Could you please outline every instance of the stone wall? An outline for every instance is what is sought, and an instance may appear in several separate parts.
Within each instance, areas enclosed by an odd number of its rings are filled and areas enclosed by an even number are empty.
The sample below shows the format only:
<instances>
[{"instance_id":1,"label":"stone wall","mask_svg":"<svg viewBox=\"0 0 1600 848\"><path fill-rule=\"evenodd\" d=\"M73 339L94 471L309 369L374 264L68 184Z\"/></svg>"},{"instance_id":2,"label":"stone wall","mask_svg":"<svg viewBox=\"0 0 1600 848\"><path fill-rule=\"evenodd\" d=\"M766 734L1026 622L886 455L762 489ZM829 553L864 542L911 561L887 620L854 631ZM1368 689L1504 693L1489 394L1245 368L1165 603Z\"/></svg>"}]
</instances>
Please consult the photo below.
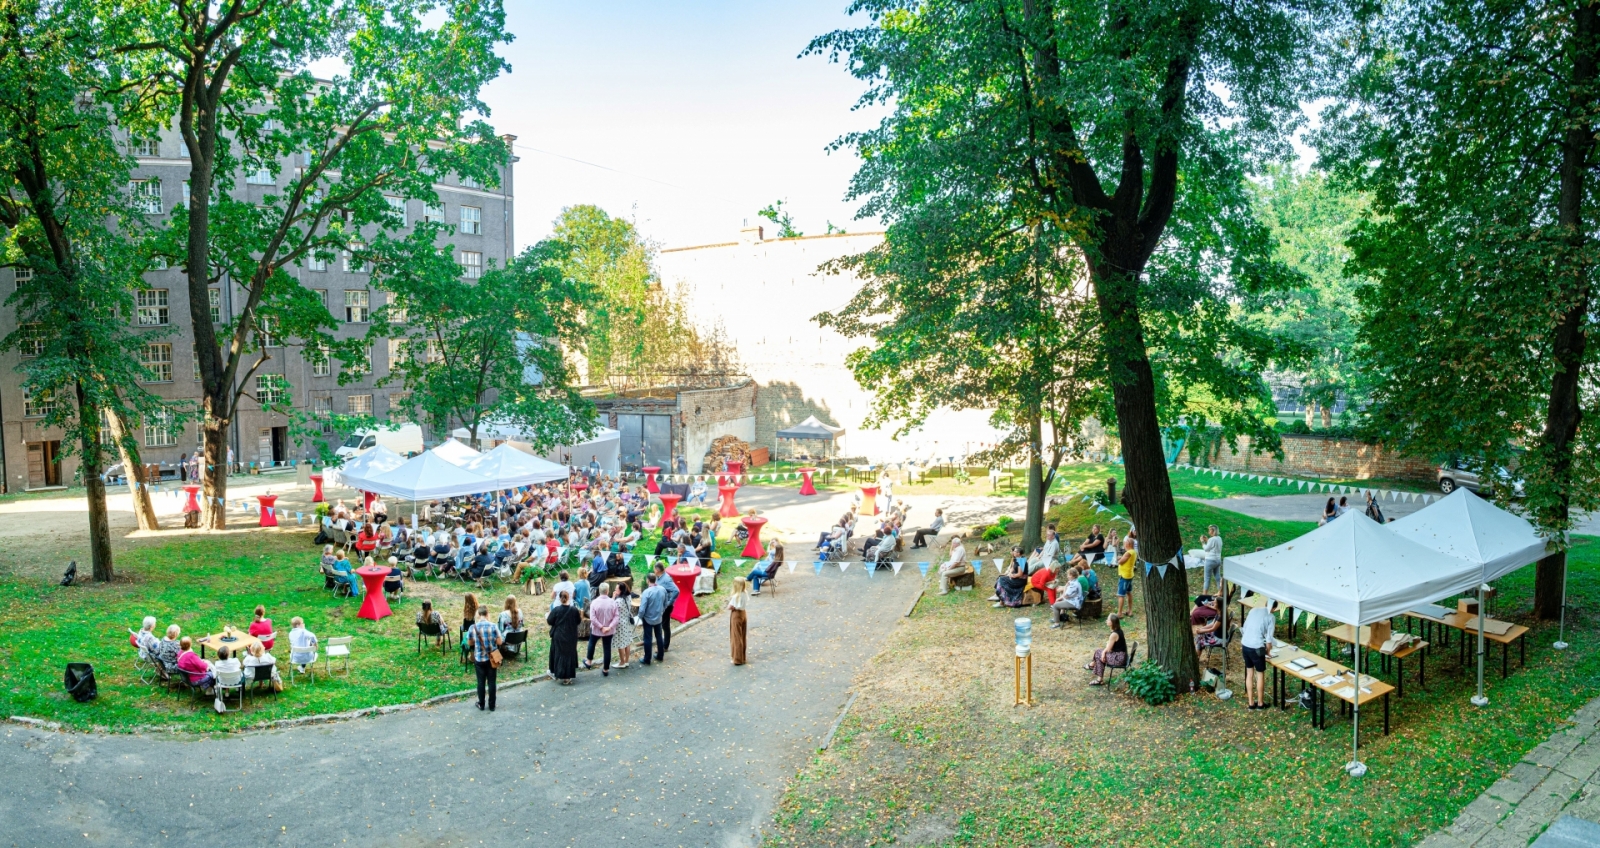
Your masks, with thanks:
<instances>
[{"instance_id":1,"label":"stone wall","mask_svg":"<svg viewBox=\"0 0 1600 848\"><path fill-rule=\"evenodd\" d=\"M756 385L749 380L727 388L684 390L679 395L680 419L683 423L679 453L685 457L691 470L698 469L715 439L725 436L734 436L746 443L754 442L756 434Z\"/></svg>"},{"instance_id":2,"label":"stone wall","mask_svg":"<svg viewBox=\"0 0 1600 848\"><path fill-rule=\"evenodd\" d=\"M1221 469L1245 472L1316 478L1353 479L1383 478L1431 481L1435 478L1436 464L1425 459L1404 456L1379 446L1348 439L1340 439L1311 435L1282 434L1284 458L1280 461L1270 454L1255 454L1250 449L1251 441L1246 437L1239 438L1236 453L1225 444L1218 447L1208 459L1185 452L1186 461Z\"/></svg>"}]
</instances>

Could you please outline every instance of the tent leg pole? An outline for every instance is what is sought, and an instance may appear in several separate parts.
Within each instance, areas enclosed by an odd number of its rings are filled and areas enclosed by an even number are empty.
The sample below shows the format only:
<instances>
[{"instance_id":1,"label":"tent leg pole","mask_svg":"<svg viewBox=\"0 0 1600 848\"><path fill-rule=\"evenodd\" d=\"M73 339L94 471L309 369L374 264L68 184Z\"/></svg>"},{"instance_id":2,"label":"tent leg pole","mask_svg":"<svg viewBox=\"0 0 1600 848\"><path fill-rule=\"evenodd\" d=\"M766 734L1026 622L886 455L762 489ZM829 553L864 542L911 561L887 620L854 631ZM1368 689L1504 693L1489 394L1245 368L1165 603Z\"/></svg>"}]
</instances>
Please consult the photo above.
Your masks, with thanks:
<instances>
[{"instance_id":1,"label":"tent leg pole","mask_svg":"<svg viewBox=\"0 0 1600 848\"><path fill-rule=\"evenodd\" d=\"M1489 704L1484 692L1484 656L1485 646L1484 642L1485 602L1483 584L1480 583L1478 594L1479 608L1477 635L1477 655L1476 660L1477 688L1476 695L1471 698L1471 704L1481 707Z\"/></svg>"},{"instance_id":2,"label":"tent leg pole","mask_svg":"<svg viewBox=\"0 0 1600 848\"><path fill-rule=\"evenodd\" d=\"M1558 640L1551 646L1557 650L1564 650L1569 647L1564 637L1565 612L1567 604L1566 598L1567 592L1568 576L1570 569L1570 561L1563 571L1563 586L1560 616L1560 620Z\"/></svg>"},{"instance_id":3,"label":"tent leg pole","mask_svg":"<svg viewBox=\"0 0 1600 848\"><path fill-rule=\"evenodd\" d=\"M1352 760L1345 768L1350 777L1363 777L1367 771L1366 767L1359 759L1359 717L1361 694L1361 656L1363 652L1360 642L1360 627L1358 623L1355 627L1355 635L1353 648L1355 673L1353 693L1352 716L1353 731L1352 738Z\"/></svg>"},{"instance_id":4,"label":"tent leg pole","mask_svg":"<svg viewBox=\"0 0 1600 848\"><path fill-rule=\"evenodd\" d=\"M1224 654L1215 695L1220 700L1229 700L1232 696L1231 690L1226 688L1226 668L1228 661L1228 595L1226 591L1226 584L1225 563L1219 566L1219 581L1222 598L1222 625L1224 646ZM1247 701L1249 692L1248 681L1247 684Z\"/></svg>"}]
</instances>

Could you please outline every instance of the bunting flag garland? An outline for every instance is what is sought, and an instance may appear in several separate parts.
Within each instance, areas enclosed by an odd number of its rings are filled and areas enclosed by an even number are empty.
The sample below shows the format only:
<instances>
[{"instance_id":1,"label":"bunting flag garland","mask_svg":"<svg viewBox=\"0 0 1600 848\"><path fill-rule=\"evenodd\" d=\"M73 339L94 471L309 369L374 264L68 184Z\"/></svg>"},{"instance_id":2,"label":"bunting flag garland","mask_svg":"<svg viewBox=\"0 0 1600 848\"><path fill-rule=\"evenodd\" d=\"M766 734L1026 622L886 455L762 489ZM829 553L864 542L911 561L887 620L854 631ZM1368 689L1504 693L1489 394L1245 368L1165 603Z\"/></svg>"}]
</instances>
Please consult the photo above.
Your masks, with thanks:
<instances>
[{"instance_id":1,"label":"bunting flag garland","mask_svg":"<svg viewBox=\"0 0 1600 848\"><path fill-rule=\"evenodd\" d=\"M918 562L917 565L922 577L926 578L928 572L932 563L924 561L922 562Z\"/></svg>"},{"instance_id":2,"label":"bunting flag garland","mask_svg":"<svg viewBox=\"0 0 1600 848\"><path fill-rule=\"evenodd\" d=\"M852 563L847 561L841 561L839 564L841 573L845 572Z\"/></svg>"},{"instance_id":3,"label":"bunting flag garland","mask_svg":"<svg viewBox=\"0 0 1600 848\"><path fill-rule=\"evenodd\" d=\"M821 560L819 560L814 563L815 573L820 576L822 572L825 563Z\"/></svg>"},{"instance_id":4,"label":"bunting flag garland","mask_svg":"<svg viewBox=\"0 0 1600 848\"><path fill-rule=\"evenodd\" d=\"M976 560L973 560L972 563L974 570L975 575L980 574L982 571L983 561L980 559Z\"/></svg>"},{"instance_id":5,"label":"bunting flag garland","mask_svg":"<svg viewBox=\"0 0 1600 848\"><path fill-rule=\"evenodd\" d=\"M796 567L797 563L796 561L787 561L786 563L789 573L793 573Z\"/></svg>"},{"instance_id":6,"label":"bunting flag garland","mask_svg":"<svg viewBox=\"0 0 1600 848\"><path fill-rule=\"evenodd\" d=\"M865 562L863 564L869 578L874 577L877 570L874 563Z\"/></svg>"},{"instance_id":7,"label":"bunting flag garland","mask_svg":"<svg viewBox=\"0 0 1600 848\"><path fill-rule=\"evenodd\" d=\"M897 577L904 563L899 561L895 561L891 563L893 572Z\"/></svg>"},{"instance_id":8,"label":"bunting flag garland","mask_svg":"<svg viewBox=\"0 0 1600 848\"><path fill-rule=\"evenodd\" d=\"M629 564L633 554L629 553L622 553L621 557L625 565Z\"/></svg>"}]
</instances>

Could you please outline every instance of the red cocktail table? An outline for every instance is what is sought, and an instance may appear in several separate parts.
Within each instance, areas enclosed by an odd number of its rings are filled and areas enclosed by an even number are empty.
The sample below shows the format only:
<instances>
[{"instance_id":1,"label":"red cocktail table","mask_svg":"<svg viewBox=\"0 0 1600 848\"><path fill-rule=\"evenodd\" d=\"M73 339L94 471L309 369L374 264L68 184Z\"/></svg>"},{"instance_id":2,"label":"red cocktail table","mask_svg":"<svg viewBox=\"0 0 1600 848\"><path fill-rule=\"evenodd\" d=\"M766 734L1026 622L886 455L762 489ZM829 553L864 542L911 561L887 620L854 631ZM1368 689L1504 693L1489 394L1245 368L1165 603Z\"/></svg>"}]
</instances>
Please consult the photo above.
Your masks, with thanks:
<instances>
[{"instance_id":1,"label":"red cocktail table","mask_svg":"<svg viewBox=\"0 0 1600 848\"><path fill-rule=\"evenodd\" d=\"M364 512L370 513L371 511L372 502L376 499L377 495L373 492L363 491L363 508Z\"/></svg>"},{"instance_id":2,"label":"red cocktail table","mask_svg":"<svg viewBox=\"0 0 1600 848\"><path fill-rule=\"evenodd\" d=\"M278 496L274 495L261 495L256 497L259 502L259 527L273 527L278 526L274 506Z\"/></svg>"},{"instance_id":3,"label":"red cocktail table","mask_svg":"<svg viewBox=\"0 0 1600 848\"><path fill-rule=\"evenodd\" d=\"M201 509L196 496L202 487L190 484L182 487L188 497L182 511L186 513L193 512L200 512Z\"/></svg>"},{"instance_id":4,"label":"red cocktail table","mask_svg":"<svg viewBox=\"0 0 1600 848\"><path fill-rule=\"evenodd\" d=\"M664 493L659 496L664 506L664 511L657 526L660 527L664 526L666 522L678 520L675 512L675 508L683 496L678 494L670 493Z\"/></svg>"},{"instance_id":5,"label":"red cocktail table","mask_svg":"<svg viewBox=\"0 0 1600 848\"><path fill-rule=\"evenodd\" d=\"M818 493L813 484L813 476L817 470L817 468L807 467L799 469L803 481L800 489L799 494L803 496L817 495Z\"/></svg>"},{"instance_id":6,"label":"red cocktail table","mask_svg":"<svg viewBox=\"0 0 1600 848\"><path fill-rule=\"evenodd\" d=\"M762 526L769 520L758 516L747 516L740 521L749 532L749 539L742 553L743 557L759 559L763 554L763 548L759 537Z\"/></svg>"},{"instance_id":7,"label":"red cocktail table","mask_svg":"<svg viewBox=\"0 0 1600 848\"><path fill-rule=\"evenodd\" d=\"M365 566L355 569L355 573L363 580L365 596L357 617L376 620L393 614L383 593L383 583L391 571L388 567L375 565L369 567Z\"/></svg>"},{"instance_id":8,"label":"red cocktail table","mask_svg":"<svg viewBox=\"0 0 1600 848\"><path fill-rule=\"evenodd\" d=\"M735 503L735 498L739 487L731 484L723 484L718 487L721 503L718 513L720 517L737 517L739 512Z\"/></svg>"},{"instance_id":9,"label":"red cocktail table","mask_svg":"<svg viewBox=\"0 0 1600 848\"><path fill-rule=\"evenodd\" d=\"M877 515L879 511L876 504L876 497L878 493L878 487L862 485L860 488L862 495L862 501L859 515Z\"/></svg>"},{"instance_id":10,"label":"red cocktail table","mask_svg":"<svg viewBox=\"0 0 1600 848\"><path fill-rule=\"evenodd\" d=\"M325 502L323 488L324 476L321 474L312 474L308 476L314 486L314 494L311 502L316 503Z\"/></svg>"},{"instance_id":11,"label":"red cocktail table","mask_svg":"<svg viewBox=\"0 0 1600 848\"><path fill-rule=\"evenodd\" d=\"M645 466L640 469L646 474L646 482L645 487L647 492L654 494L659 494L660 490L657 481L657 477L661 470L659 466Z\"/></svg>"},{"instance_id":12,"label":"red cocktail table","mask_svg":"<svg viewBox=\"0 0 1600 848\"><path fill-rule=\"evenodd\" d=\"M743 473L743 463L740 461L726 461L727 472L737 477Z\"/></svg>"},{"instance_id":13,"label":"red cocktail table","mask_svg":"<svg viewBox=\"0 0 1600 848\"><path fill-rule=\"evenodd\" d=\"M700 568L682 565L675 565L666 571L679 590L678 598L671 612L671 618L681 623L699 617L700 612L693 598L693 585L699 574Z\"/></svg>"}]
</instances>

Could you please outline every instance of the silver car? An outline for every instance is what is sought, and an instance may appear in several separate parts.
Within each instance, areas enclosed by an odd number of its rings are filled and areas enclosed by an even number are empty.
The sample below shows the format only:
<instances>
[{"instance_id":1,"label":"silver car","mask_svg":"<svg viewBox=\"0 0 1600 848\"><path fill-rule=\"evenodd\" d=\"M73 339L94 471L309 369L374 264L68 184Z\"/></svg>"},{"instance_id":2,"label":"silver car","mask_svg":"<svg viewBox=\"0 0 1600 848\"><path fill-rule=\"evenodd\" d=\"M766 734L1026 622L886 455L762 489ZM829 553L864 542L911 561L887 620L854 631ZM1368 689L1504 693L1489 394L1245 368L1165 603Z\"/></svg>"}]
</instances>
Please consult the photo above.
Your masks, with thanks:
<instances>
[{"instance_id":1,"label":"silver car","mask_svg":"<svg viewBox=\"0 0 1600 848\"><path fill-rule=\"evenodd\" d=\"M1469 467L1465 459L1450 459L1439 466L1436 472L1437 479L1440 491L1446 494L1452 493L1459 487L1478 493L1482 482L1480 474ZM1525 491L1522 479L1511 480L1514 496L1521 497ZM1511 477L1511 472L1504 468L1497 468L1496 473L1503 477Z\"/></svg>"}]
</instances>

